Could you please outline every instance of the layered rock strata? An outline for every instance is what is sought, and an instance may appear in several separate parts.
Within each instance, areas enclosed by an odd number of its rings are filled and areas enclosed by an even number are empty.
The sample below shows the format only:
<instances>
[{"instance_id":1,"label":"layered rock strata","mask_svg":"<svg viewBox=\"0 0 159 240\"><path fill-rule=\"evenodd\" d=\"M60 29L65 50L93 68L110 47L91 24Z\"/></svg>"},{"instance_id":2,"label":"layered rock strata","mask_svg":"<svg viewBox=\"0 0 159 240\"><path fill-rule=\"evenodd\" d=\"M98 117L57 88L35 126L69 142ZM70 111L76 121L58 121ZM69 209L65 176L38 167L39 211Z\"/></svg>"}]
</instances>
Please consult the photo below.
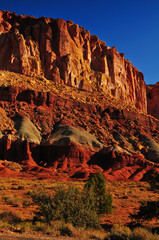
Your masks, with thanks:
<instances>
[{"instance_id":1,"label":"layered rock strata","mask_svg":"<svg viewBox=\"0 0 159 240\"><path fill-rule=\"evenodd\" d=\"M127 149L127 150L118 146L110 147L106 147L102 144L92 135L87 132L71 126L62 124L58 124L55 129L51 137L46 141L44 141L39 144L35 142L27 136L24 141L22 137L6 136L0 138L0 149L1 147L0 156L1 162L6 165L0 167L0 174L4 172L4 168L9 169L11 168L6 164L12 161L12 169L15 163L21 164L18 171L12 171L7 173L6 176L11 175L15 172L15 176L33 175L37 177L53 178L60 177L64 174L66 179L72 178L73 179L87 179L90 173L94 173L100 170L104 174L107 179L112 180L116 179L121 180L129 180L127 179L138 181L153 175L159 173L159 164L148 160L141 154L137 154ZM32 130L29 135L33 135Z\"/></svg>"},{"instance_id":2,"label":"layered rock strata","mask_svg":"<svg viewBox=\"0 0 159 240\"><path fill-rule=\"evenodd\" d=\"M109 100L104 100L99 104L81 102L77 96L75 100L70 98L66 98L52 92L43 92L24 88L24 87L11 86L5 87L0 87L0 103L2 116L2 120L0 140L0 159L5 166L0 166L0 175L21 176L28 174L32 176L40 177L59 178L63 176L68 179L87 179L90 173L94 173L99 170L103 172L106 178L112 180L116 179L125 180L129 179L134 180L140 180L159 172L159 121L149 116L131 110L123 109L119 109L114 106L110 106ZM9 171L9 166L12 161L12 164L20 164L19 172Z\"/></svg>"}]
</instances>

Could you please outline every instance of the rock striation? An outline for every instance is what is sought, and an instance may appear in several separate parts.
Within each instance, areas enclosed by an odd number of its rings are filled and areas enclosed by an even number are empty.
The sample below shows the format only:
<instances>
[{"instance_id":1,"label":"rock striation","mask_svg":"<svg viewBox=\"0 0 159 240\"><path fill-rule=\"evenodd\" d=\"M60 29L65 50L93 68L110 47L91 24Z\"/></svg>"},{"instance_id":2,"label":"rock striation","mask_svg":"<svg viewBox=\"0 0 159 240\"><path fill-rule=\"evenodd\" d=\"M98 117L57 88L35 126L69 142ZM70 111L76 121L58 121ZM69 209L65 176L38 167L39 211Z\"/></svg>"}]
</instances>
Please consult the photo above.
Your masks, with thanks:
<instances>
[{"instance_id":1,"label":"rock striation","mask_svg":"<svg viewBox=\"0 0 159 240\"><path fill-rule=\"evenodd\" d=\"M143 74L136 69L132 64L132 63L124 58L124 54L117 52L115 47L110 48L96 36L90 34L88 30L84 30L84 28L79 26L71 21L65 21L61 19L55 19L42 17L38 18L22 15L18 16L14 13L3 11L0 14L0 69L6 70L19 73L30 76L43 76L51 81L64 84L75 87L81 90L94 91L99 91L101 90L106 93L109 93L127 103L135 106L139 109L146 113L147 111L146 89Z\"/></svg>"}]
</instances>

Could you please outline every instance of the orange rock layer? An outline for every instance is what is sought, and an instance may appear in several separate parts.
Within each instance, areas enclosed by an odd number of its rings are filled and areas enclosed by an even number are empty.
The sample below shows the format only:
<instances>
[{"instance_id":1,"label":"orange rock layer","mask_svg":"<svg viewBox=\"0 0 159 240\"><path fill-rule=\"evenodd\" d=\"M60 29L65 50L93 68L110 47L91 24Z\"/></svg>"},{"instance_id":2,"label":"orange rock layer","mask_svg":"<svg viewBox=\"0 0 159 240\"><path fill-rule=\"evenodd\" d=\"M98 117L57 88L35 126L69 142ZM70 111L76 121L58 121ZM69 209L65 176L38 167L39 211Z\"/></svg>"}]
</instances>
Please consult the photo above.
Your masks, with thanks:
<instances>
[{"instance_id":1,"label":"orange rock layer","mask_svg":"<svg viewBox=\"0 0 159 240\"><path fill-rule=\"evenodd\" d=\"M99 40L97 36L93 36L86 30L71 21L65 21L61 19L55 19L42 17L38 18L22 15L18 16L14 13L3 11L0 14L0 69L21 73L30 76L44 76L50 80L72 86L82 90L95 91L101 90L105 92L109 92L114 96L122 100L128 101L127 103L135 106L144 112L147 112L146 86L144 81L143 74L136 69L128 60L124 59L124 54L117 52L115 47L109 48L104 42Z\"/></svg>"}]
</instances>

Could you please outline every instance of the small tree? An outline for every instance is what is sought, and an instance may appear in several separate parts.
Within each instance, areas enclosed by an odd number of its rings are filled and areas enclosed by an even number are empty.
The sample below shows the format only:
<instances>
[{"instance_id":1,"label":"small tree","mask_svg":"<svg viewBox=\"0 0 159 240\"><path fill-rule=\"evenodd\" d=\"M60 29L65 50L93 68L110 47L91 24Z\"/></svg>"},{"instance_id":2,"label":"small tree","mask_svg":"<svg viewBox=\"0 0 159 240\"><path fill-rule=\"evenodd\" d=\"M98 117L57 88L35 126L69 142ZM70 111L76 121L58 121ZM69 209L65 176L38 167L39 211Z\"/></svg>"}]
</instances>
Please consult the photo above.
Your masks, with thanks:
<instances>
[{"instance_id":1,"label":"small tree","mask_svg":"<svg viewBox=\"0 0 159 240\"><path fill-rule=\"evenodd\" d=\"M106 187L105 179L102 173L99 170L99 172L95 174L91 174L85 185L85 190L87 193L88 194L92 196L91 198L93 198L92 205L92 207L95 207L98 214L110 213L112 210L112 196L111 194L107 192Z\"/></svg>"}]
</instances>

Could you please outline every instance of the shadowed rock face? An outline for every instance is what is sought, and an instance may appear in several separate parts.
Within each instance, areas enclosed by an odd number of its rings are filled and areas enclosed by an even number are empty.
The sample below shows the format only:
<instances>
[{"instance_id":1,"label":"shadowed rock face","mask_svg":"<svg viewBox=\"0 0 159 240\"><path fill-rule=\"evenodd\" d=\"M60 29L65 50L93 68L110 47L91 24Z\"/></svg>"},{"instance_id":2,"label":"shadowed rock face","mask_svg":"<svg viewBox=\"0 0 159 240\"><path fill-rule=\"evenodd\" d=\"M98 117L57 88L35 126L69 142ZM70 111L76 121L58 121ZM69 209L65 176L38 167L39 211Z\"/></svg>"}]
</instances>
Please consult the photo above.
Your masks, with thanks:
<instances>
[{"instance_id":1,"label":"shadowed rock face","mask_svg":"<svg viewBox=\"0 0 159 240\"><path fill-rule=\"evenodd\" d=\"M115 47L109 48L104 42L99 40L97 36L93 36L86 30L71 21L65 21L61 19L43 18L36 18L29 16L17 16L16 14L5 11L1 11L0 14L0 69L3 69L24 74L30 76L44 76L52 81L65 84L83 90L94 91L94 90L98 91L102 89L104 92L108 92L119 99L124 100L145 112L147 111L146 91L146 87L142 73L137 70L128 60L124 59L124 54L118 53Z\"/></svg>"},{"instance_id":2,"label":"shadowed rock face","mask_svg":"<svg viewBox=\"0 0 159 240\"><path fill-rule=\"evenodd\" d=\"M147 108L148 114L152 115L153 116L158 119L159 119L159 103L158 105L159 99L159 82L154 85L147 86Z\"/></svg>"}]
</instances>

